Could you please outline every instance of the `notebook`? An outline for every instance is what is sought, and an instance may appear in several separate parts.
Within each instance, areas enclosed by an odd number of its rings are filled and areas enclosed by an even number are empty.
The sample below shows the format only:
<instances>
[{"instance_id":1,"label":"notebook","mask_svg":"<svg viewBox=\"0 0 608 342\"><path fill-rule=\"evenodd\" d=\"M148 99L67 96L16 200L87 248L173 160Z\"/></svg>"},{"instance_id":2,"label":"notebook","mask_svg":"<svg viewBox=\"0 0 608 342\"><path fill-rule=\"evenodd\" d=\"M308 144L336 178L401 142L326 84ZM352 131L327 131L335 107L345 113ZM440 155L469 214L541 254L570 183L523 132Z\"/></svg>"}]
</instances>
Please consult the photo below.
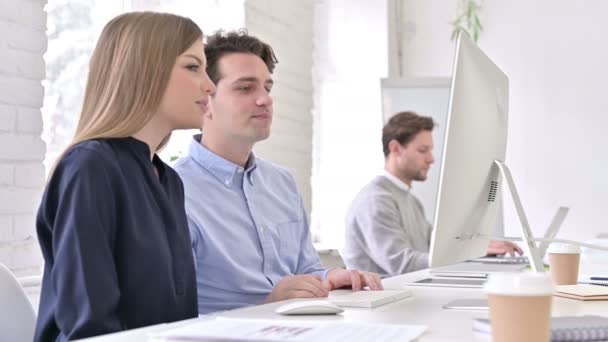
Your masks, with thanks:
<instances>
[{"instance_id":1,"label":"notebook","mask_svg":"<svg viewBox=\"0 0 608 342\"><path fill-rule=\"evenodd\" d=\"M555 295L557 296L569 298L586 301L604 300L608 300L608 287L599 285L587 284L577 284L575 285L560 285L556 286L556 290Z\"/></svg>"},{"instance_id":2,"label":"notebook","mask_svg":"<svg viewBox=\"0 0 608 342\"><path fill-rule=\"evenodd\" d=\"M608 277L606 276L602 276L584 275L580 274L578 279L578 283L581 284L581 283L608 286Z\"/></svg>"},{"instance_id":3,"label":"notebook","mask_svg":"<svg viewBox=\"0 0 608 342\"><path fill-rule=\"evenodd\" d=\"M551 320L551 342L580 341L604 341L608 339L608 317L596 316L565 316L561 317L553 317ZM491 325L489 319L479 318L474 320L473 329L475 332L491 334Z\"/></svg>"},{"instance_id":4,"label":"notebook","mask_svg":"<svg viewBox=\"0 0 608 342\"><path fill-rule=\"evenodd\" d=\"M411 291L407 290L384 290L382 291L360 291L351 293L344 295L337 295L329 297L329 301L336 305L343 307L373 308L382 305L390 303L411 296Z\"/></svg>"}]
</instances>

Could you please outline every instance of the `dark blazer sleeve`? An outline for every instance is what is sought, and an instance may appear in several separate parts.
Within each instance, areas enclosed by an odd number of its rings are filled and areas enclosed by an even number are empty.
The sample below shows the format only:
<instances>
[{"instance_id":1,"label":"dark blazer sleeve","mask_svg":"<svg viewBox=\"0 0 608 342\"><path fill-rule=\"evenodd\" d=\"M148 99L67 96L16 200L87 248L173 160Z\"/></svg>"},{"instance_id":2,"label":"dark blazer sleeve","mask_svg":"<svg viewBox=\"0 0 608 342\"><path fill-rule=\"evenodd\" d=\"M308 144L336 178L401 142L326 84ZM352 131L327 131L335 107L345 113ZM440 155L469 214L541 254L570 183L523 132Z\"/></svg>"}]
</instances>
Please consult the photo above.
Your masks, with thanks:
<instances>
[{"instance_id":1,"label":"dark blazer sleeve","mask_svg":"<svg viewBox=\"0 0 608 342\"><path fill-rule=\"evenodd\" d=\"M115 262L113 256L114 238L116 234L117 216L120 196L114 180L117 176L117 167L112 167L112 162L96 151L80 148L70 152L57 167L49 184L41 206L42 211L38 222L39 228L48 228L49 240L40 242L51 254L53 260L49 278L52 283L52 295L56 303L54 315L59 333L57 340L69 340L117 331L123 329L117 310L120 299L120 293Z\"/></svg>"}]
</instances>

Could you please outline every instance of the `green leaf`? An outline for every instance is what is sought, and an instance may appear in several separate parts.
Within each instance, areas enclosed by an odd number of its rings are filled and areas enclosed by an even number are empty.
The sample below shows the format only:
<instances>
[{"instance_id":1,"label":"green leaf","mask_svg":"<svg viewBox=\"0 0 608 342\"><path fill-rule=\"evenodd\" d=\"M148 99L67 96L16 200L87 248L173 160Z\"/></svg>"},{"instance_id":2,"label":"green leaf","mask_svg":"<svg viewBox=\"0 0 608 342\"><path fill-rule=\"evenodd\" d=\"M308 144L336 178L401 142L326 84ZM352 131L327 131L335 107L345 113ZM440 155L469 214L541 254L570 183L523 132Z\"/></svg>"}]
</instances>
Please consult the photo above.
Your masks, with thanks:
<instances>
[{"instance_id":1,"label":"green leaf","mask_svg":"<svg viewBox=\"0 0 608 342\"><path fill-rule=\"evenodd\" d=\"M459 31L464 31L476 41L483 30L479 14L482 8L480 1L476 0L460 0L458 6L456 19L451 22L453 29L450 40L456 39Z\"/></svg>"},{"instance_id":2,"label":"green leaf","mask_svg":"<svg viewBox=\"0 0 608 342\"><path fill-rule=\"evenodd\" d=\"M459 32L460 31L456 29L452 32L450 40L453 41L456 39Z\"/></svg>"}]
</instances>

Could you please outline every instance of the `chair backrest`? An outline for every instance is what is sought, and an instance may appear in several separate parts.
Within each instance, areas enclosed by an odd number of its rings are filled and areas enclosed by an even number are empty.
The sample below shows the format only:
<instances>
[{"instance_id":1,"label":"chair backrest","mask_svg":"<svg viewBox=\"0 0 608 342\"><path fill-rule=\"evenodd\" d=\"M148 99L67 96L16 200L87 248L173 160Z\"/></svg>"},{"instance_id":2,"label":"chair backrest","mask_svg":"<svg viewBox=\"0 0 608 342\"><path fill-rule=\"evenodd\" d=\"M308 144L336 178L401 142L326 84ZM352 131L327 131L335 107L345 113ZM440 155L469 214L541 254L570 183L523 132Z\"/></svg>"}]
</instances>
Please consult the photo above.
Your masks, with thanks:
<instances>
[{"instance_id":1,"label":"chair backrest","mask_svg":"<svg viewBox=\"0 0 608 342\"><path fill-rule=\"evenodd\" d=\"M16 278L6 266L0 263L0 341L32 341L34 335L36 320L36 315L28 298Z\"/></svg>"}]
</instances>

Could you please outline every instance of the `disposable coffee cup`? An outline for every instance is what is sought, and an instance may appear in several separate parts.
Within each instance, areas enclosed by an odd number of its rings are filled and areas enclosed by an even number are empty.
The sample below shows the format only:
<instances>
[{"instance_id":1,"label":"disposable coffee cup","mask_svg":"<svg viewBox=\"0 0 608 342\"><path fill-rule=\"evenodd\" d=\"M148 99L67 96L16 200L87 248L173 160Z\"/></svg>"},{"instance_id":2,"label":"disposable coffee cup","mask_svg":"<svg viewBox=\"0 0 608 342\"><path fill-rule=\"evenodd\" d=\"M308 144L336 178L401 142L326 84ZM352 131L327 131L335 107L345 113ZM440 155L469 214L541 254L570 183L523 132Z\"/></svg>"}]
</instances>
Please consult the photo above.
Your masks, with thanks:
<instances>
[{"instance_id":1,"label":"disposable coffee cup","mask_svg":"<svg viewBox=\"0 0 608 342\"><path fill-rule=\"evenodd\" d=\"M579 246L571 244L553 243L549 246L548 255L551 277L556 285L568 285L577 284L578 278L580 259L580 255L581 251Z\"/></svg>"},{"instance_id":2,"label":"disposable coffee cup","mask_svg":"<svg viewBox=\"0 0 608 342\"><path fill-rule=\"evenodd\" d=\"M501 273L491 274L486 283L484 289L488 297L492 336L493 342L550 342L550 323L552 296L554 289L550 276L543 273L525 273Z\"/></svg>"}]
</instances>

